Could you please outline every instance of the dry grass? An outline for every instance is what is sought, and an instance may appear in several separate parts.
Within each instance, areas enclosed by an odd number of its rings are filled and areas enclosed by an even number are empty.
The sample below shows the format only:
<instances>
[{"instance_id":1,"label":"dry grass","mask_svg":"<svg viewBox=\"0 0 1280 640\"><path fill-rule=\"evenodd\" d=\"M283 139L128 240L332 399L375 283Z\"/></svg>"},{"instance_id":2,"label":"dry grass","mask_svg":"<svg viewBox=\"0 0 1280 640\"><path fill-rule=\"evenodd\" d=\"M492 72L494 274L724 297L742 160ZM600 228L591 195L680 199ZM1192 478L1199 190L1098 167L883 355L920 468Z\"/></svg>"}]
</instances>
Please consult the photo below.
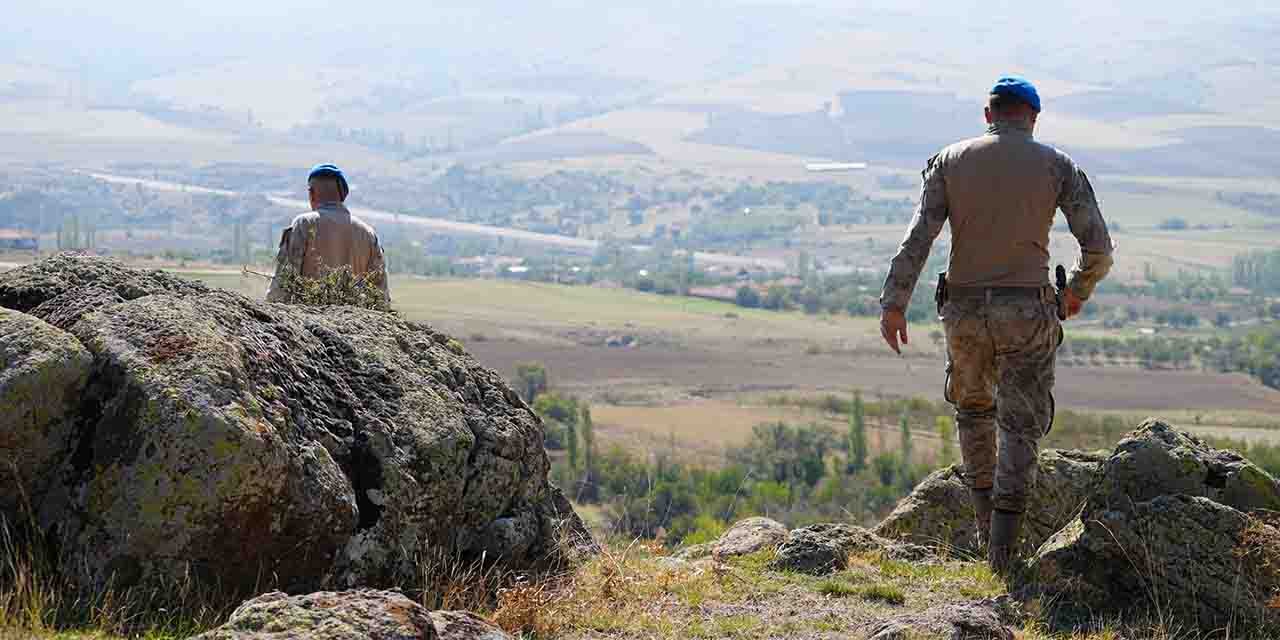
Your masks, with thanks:
<instances>
[{"instance_id":1,"label":"dry grass","mask_svg":"<svg viewBox=\"0 0 1280 640\"><path fill-rule=\"evenodd\" d=\"M197 582L193 576L147 588L117 589L109 586L93 592L84 592L56 572L37 536L25 536L30 543L21 543L8 524L0 523L0 637L49 638L87 638L140 637L156 640L186 637L213 627L222 621L240 601Z\"/></svg>"}]
</instances>

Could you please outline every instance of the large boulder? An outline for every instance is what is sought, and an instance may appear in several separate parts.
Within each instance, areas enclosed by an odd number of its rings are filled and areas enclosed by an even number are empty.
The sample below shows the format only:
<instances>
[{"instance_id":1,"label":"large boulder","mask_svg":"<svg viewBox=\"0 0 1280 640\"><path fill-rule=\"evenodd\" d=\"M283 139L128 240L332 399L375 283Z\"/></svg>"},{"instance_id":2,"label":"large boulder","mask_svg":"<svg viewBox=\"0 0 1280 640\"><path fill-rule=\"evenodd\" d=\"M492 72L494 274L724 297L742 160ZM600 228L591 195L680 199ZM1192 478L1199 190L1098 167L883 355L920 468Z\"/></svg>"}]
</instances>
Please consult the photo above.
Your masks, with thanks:
<instances>
[{"instance_id":1,"label":"large boulder","mask_svg":"<svg viewBox=\"0 0 1280 640\"><path fill-rule=\"evenodd\" d=\"M861 527L839 523L824 523L796 529L789 536L778 548L778 553L770 567L776 570L800 572L815 575L823 575L847 569L849 556L856 553L879 552L892 559L913 562L925 561L933 556L932 550L924 547L885 539Z\"/></svg>"},{"instance_id":2,"label":"large boulder","mask_svg":"<svg viewBox=\"0 0 1280 640\"><path fill-rule=\"evenodd\" d=\"M1038 591L1064 607L1058 614L1069 620L1084 619L1102 613L1173 618L1184 624L1207 631L1232 628L1236 636L1251 637L1240 632L1264 629L1280 635L1280 610L1273 606L1280 596L1280 530L1204 497L1166 494L1123 510L1108 510L1072 523L1048 541L1031 561L1029 578Z\"/></svg>"},{"instance_id":3,"label":"large boulder","mask_svg":"<svg viewBox=\"0 0 1280 640\"><path fill-rule=\"evenodd\" d=\"M1213 449L1196 438L1153 419L1124 438L1102 467L1102 475L1080 515L1045 543L1027 563L1027 588L1061 604L1061 613L1068 618L1102 615L1154 615L1207 631L1231 627L1236 633L1263 628L1280 634L1280 544L1280 529L1269 523L1280 489L1274 479L1235 453Z\"/></svg>"},{"instance_id":4,"label":"large boulder","mask_svg":"<svg viewBox=\"0 0 1280 640\"><path fill-rule=\"evenodd\" d=\"M977 543L974 507L959 466L952 466L933 472L906 498L902 500L891 514L874 529L875 533L886 538L943 549L963 554L980 555ZM1088 496L1105 456L1086 452L1050 449L1041 452L1038 463L1037 483L1030 496L1021 539L1021 550L1025 555L1031 553L1078 514Z\"/></svg>"},{"instance_id":5,"label":"large boulder","mask_svg":"<svg viewBox=\"0 0 1280 640\"><path fill-rule=\"evenodd\" d=\"M1280 484L1266 472L1235 452L1215 449L1193 435L1179 431L1163 421L1150 419L1121 440L1103 466L1099 485L1090 502L1091 510L1127 509L1130 505L1147 501L1158 496L1180 494L1205 497L1244 512L1263 510L1280 511Z\"/></svg>"},{"instance_id":6,"label":"large boulder","mask_svg":"<svg viewBox=\"0 0 1280 640\"><path fill-rule=\"evenodd\" d=\"M80 398L63 409L76 415L65 470L38 500L40 521L82 583L126 585L192 573L232 589L250 589L267 582L290 591L335 586L388 586L418 579L417 558L438 557L440 550L526 569L558 560L561 539L589 543L589 535L564 498L548 481L541 422L496 373L479 365L447 336L389 314L347 307L309 308L263 303L161 274L133 271L111 260L66 255L0 275L0 302L59 319L92 357L92 369ZM4 484L0 495L10 500L13 490Z\"/></svg>"},{"instance_id":7,"label":"large boulder","mask_svg":"<svg viewBox=\"0 0 1280 640\"><path fill-rule=\"evenodd\" d=\"M41 501L55 481L60 468L73 451L76 407L89 375L92 359L86 349L72 336L32 316L0 308L0 488L0 517L11 523L29 518L39 509Z\"/></svg>"},{"instance_id":8,"label":"large boulder","mask_svg":"<svg viewBox=\"0 0 1280 640\"><path fill-rule=\"evenodd\" d=\"M198 636L193 640L510 640L511 636L471 613L446 611L431 612L398 592L369 590L356 590L343 592L322 592L292 597L280 592L270 592L246 602L236 609L227 623L217 629Z\"/></svg>"}]
</instances>

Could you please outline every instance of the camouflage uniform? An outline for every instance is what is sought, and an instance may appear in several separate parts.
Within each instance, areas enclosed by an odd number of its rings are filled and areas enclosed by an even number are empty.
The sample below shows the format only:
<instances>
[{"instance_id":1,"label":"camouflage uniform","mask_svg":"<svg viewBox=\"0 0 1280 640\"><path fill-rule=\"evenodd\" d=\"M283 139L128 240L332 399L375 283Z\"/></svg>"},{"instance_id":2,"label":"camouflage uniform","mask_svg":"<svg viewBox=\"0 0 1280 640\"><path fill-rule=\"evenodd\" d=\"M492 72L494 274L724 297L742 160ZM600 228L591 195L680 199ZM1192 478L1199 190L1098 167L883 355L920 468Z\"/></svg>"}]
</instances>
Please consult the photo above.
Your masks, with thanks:
<instances>
[{"instance_id":1,"label":"camouflage uniform","mask_svg":"<svg viewBox=\"0 0 1280 640\"><path fill-rule=\"evenodd\" d=\"M1084 301L1112 266L1112 243L1087 177L1066 154L1034 140L1029 128L1004 122L993 125L985 136L954 144L931 158L924 172L921 203L892 265L881 296L882 308L904 312L937 235L948 221L953 234L947 276L950 297L941 310L948 352L946 398L955 408L966 478L972 490L993 489L994 507L1007 512L1024 512L1029 489L1034 485L1039 441L1052 425L1055 354L1063 336L1049 279L1048 239L1056 208L1061 208L1083 252L1072 271L1068 287Z\"/></svg>"},{"instance_id":2,"label":"camouflage uniform","mask_svg":"<svg viewBox=\"0 0 1280 640\"><path fill-rule=\"evenodd\" d=\"M350 266L354 274L358 276L370 273L377 274L377 282L389 301L384 253L374 230L368 224L353 216L342 203L324 203L315 211L297 216L282 235L277 260L276 273L282 273L288 266L303 277L318 278L328 269ZM281 285L278 278L273 278L266 299L272 302L288 302L288 293Z\"/></svg>"}]
</instances>

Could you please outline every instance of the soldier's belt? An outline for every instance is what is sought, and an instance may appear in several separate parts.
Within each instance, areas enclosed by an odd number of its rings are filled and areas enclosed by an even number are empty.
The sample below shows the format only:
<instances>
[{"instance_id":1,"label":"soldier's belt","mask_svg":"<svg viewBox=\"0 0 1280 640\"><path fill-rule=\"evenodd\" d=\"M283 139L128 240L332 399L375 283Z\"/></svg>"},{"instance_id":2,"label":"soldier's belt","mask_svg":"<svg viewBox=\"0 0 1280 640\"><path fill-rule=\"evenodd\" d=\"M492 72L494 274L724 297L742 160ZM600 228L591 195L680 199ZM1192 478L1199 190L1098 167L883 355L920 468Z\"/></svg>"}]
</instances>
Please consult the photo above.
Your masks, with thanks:
<instances>
[{"instance_id":1,"label":"soldier's belt","mask_svg":"<svg viewBox=\"0 0 1280 640\"><path fill-rule=\"evenodd\" d=\"M1049 291L1050 287L967 287L948 285L947 290L947 296L949 300L971 299L980 299L989 301L997 299L1031 299L1046 300L1046 294L1051 299L1053 294Z\"/></svg>"}]
</instances>

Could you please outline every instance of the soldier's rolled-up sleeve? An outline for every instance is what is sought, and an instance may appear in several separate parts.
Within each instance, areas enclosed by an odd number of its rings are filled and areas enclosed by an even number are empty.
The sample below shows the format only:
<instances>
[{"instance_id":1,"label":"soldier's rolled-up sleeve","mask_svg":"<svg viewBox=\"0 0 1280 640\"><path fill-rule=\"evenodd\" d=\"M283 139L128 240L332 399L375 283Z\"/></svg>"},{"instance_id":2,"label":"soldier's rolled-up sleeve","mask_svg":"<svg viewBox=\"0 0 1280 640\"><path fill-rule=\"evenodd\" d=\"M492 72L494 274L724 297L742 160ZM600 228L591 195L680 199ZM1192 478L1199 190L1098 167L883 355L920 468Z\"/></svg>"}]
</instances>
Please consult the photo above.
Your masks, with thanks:
<instances>
[{"instance_id":1,"label":"soldier's rolled-up sleeve","mask_svg":"<svg viewBox=\"0 0 1280 640\"><path fill-rule=\"evenodd\" d=\"M1092 187L1086 174L1071 159L1063 157L1064 178L1058 205L1065 215L1071 232L1079 243L1081 254L1070 274L1067 286L1082 300L1087 300L1092 294L1096 286L1109 273L1114 261L1112 255L1114 247Z\"/></svg>"},{"instance_id":2,"label":"soldier's rolled-up sleeve","mask_svg":"<svg viewBox=\"0 0 1280 640\"><path fill-rule=\"evenodd\" d=\"M881 307L886 310L905 311L920 275L928 259L932 245L948 219L948 210L941 154L930 159L922 175L923 182L920 203L905 237L892 261L880 298Z\"/></svg>"}]
</instances>

